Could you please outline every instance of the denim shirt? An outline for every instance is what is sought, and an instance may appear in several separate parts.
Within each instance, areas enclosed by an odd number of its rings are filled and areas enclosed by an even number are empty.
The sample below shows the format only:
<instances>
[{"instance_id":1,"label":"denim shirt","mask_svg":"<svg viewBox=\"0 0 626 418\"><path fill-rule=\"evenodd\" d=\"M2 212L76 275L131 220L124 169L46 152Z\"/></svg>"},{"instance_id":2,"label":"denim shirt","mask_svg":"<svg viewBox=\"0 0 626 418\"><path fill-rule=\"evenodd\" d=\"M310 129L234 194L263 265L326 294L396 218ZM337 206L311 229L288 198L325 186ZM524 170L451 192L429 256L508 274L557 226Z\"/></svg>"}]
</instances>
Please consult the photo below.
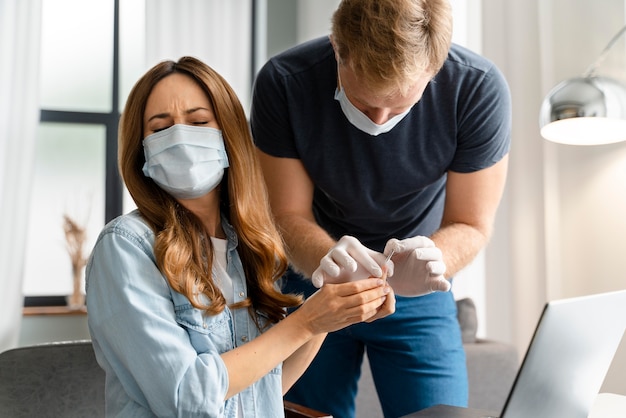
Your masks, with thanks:
<instances>
[{"instance_id":1,"label":"denim shirt","mask_svg":"<svg viewBox=\"0 0 626 418\"><path fill-rule=\"evenodd\" d=\"M186 297L172 289L157 267L153 250L155 235L136 210L109 222L98 237L86 268L88 323L97 360L106 373L106 416L111 417L238 417L283 417L281 364L244 391L224 401L229 384L227 369L220 355L257 337L259 332L247 309L225 310L218 315L210 316L192 306ZM243 300L248 294L241 260L236 250L237 238L232 227L222 218L222 224L228 238L227 259L227 272L233 279L235 302Z\"/></svg>"}]
</instances>

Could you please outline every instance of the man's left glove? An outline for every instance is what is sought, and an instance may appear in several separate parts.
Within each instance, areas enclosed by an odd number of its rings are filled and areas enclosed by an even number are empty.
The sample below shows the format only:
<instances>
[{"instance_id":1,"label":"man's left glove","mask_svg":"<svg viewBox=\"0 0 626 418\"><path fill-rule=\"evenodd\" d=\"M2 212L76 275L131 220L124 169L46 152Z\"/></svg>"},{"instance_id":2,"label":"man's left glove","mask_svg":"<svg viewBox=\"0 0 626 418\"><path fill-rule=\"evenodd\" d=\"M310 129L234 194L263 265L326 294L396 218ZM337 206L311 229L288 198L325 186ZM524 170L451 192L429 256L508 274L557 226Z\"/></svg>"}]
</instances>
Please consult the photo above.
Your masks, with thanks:
<instances>
[{"instance_id":1,"label":"man's left glove","mask_svg":"<svg viewBox=\"0 0 626 418\"><path fill-rule=\"evenodd\" d=\"M451 287L450 283L444 276L446 269L441 250L435 246L434 242L425 236L418 236L402 240L392 238L386 244L383 254L387 255L394 251L392 258L393 267L389 272L388 281L396 295L413 297L422 296L437 291L449 291Z\"/></svg>"}]
</instances>

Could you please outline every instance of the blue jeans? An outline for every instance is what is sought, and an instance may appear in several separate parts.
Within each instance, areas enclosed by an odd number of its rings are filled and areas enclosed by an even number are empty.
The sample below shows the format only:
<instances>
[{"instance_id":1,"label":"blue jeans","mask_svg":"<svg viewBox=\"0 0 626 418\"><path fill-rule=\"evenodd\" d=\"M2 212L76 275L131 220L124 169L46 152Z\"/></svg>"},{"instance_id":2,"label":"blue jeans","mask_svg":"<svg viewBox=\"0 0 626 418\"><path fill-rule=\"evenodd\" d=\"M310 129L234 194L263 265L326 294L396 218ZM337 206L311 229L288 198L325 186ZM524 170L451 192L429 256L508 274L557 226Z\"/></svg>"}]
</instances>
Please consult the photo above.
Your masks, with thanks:
<instances>
[{"instance_id":1,"label":"blue jeans","mask_svg":"<svg viewBox=\"0 0 626 418\"><path fill-rule=\"evenodd\" d=\"M339 331L329 334L313 362L304 374L285 396L288 400L332 414L335 418L352 418L355 413L355 399L363 354L367 351L373 378L385 417L399 417L438 404L467 406L468 392L466 364L453 294L449 292L432 294L416 298L397 297L396 312L388 317L369 323L356 324ZM292 278L284 288L284 292L295 291L310 294L313 289L307 282Z\"/></svg>"}]
</instances>

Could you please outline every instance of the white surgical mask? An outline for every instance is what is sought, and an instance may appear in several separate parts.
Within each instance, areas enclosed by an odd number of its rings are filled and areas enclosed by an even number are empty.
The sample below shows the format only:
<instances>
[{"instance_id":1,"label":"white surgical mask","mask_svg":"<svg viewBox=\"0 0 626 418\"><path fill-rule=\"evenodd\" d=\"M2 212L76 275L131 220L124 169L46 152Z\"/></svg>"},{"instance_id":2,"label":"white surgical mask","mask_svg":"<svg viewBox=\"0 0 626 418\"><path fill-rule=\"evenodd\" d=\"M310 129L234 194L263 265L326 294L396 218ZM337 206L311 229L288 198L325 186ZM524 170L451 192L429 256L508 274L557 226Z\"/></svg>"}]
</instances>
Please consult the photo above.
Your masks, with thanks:
<instances>
[{"instance_id":1,"label":"white surgical mask","mask_svg":"<svg viewBox=\"0 0 626 418\"><path fill-rule=\"evenodd\" d=\"M164 130L147 136L143 141L145 160L143 171L146 176L151 178L164 190L176 198L183 199L197 198L211 192L221 181L225 170L229 165L221 130L215 128L176 124Z\"/></svg>"},{"instance_id":2,"label":"white surgical mask","mask_svg":"<svg viewBox=\"0 0 626 418\"><path fill-rule=\"evenodd\" d=\"M374 122L362 112L352 104L345 94L345 92L339 79L339 87L336 89L334 97L339 103L344 114L350 123L361 131L373 136L388 132L396 126L410 111L412 107L409 107L406 111L391 118L381 125Z\"/></svg>"}]
</instances>

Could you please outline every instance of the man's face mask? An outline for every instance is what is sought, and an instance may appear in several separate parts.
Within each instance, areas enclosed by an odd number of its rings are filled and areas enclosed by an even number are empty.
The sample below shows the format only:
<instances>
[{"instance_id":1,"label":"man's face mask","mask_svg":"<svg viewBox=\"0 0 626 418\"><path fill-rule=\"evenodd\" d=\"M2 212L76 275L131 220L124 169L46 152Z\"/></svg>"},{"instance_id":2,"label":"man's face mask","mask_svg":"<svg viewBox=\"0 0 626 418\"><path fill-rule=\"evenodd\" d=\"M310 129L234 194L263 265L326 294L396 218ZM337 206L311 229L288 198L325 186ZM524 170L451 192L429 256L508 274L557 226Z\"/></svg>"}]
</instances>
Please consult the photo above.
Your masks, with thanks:
<instances>
[{"instance_id":1,"label":"man's face mask","mask_svg":"<svg viewBox=\"0 0 626 418\"><path fill-rule=\"evenodd\" d=\"M336 89L334 98L338 101L344 114L350 123L358 129L370 135L375 136L380 134L389 132L392 129L408 114L413 107L410 107L402 113L394 116L381 125L374 122L362 112L352 104L345 94L345 91L342 86L338 70L338 75L339 85Z\"/></svg>"},{"instance_id":2,"label":"man's face mask","mask_svg":"<svg viewBox=\"0 0 626 418\"><path fill-rule=\"evenodd\" d=\"M179 199L190 199L202 196L210 192L221 182L225 168L229 167L228 159L221 131L215 128L176 124L164 130L147 136L143 141L145 160L143 171L146 176L151 178L164 190Z\"/></svg>"}]
</instances>

